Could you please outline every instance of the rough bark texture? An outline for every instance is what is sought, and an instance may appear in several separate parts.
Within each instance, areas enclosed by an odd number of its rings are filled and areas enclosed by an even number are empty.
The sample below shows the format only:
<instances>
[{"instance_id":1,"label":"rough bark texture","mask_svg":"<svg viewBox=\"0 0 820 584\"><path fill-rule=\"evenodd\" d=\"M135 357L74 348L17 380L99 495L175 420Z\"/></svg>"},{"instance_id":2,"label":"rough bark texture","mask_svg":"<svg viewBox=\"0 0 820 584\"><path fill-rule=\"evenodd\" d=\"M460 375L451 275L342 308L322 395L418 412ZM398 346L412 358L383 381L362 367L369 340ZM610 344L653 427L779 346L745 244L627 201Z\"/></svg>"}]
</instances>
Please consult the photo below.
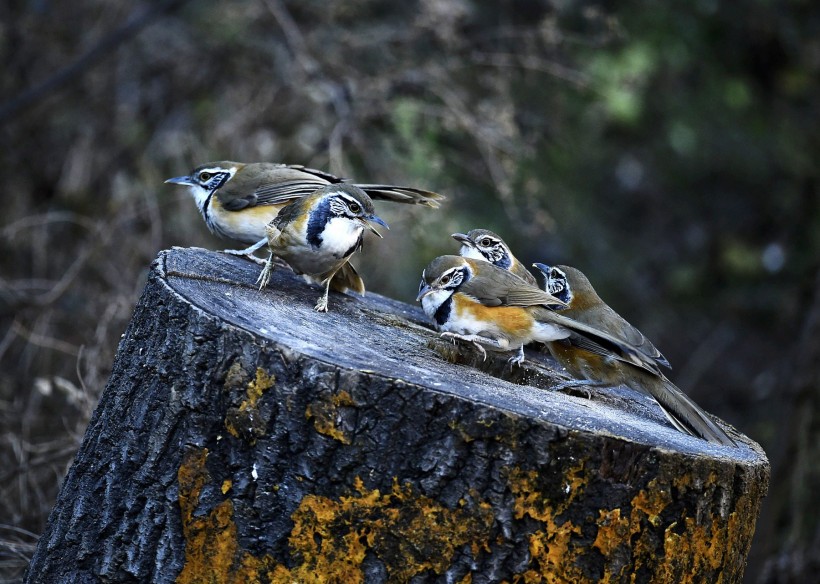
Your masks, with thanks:
<instances>
[{"instance_id":1,"label":"rough bark texture","mask_svg":"<svg viewBox=\"0 0 820 584\"><path fill-rule=\"evenodd\" d=\"M26 582L284 582L321 580L328 582L740 582L760 503L768 485L768 462L757 444L731 430L740 448L720 448L674 431L651 402L622 388L569 394L538 389L554 383L556 374L544 363L504 372L503 358L477 362L471 350L438 342L417 308L374 295L361 298L333 294L327 316L311 310L319 293L284 268L276 271L267 291L259 293L253 285L259 266L220 253L177 249L160 253L118 352L114 370L60 494L26 577Z\"/></svg>"}]
</instances>

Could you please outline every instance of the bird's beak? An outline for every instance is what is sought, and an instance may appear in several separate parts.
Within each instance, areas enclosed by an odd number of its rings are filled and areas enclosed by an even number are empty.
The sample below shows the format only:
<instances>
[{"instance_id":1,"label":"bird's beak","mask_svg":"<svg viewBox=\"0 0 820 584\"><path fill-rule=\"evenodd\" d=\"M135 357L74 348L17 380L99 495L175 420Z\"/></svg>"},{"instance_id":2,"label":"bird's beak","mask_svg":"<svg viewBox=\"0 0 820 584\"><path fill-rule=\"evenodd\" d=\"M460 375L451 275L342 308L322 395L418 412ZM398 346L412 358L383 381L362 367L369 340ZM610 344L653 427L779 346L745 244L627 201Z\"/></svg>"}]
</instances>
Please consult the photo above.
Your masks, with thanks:
<instances>
[{"instance_id":1,"label":"bird's beak","mask_svg":"<svg viewBox=\"0 0 820 584\"><path fill-rule=\"evenodd\" d=\"M418 295L416 299L417 302L422 300L426 296L432 292L433 292L433 288L429 285L422 282L422 286L420 288Z\"/></svg>"},{"instance_id":2,"label":"bird's beak","mask_svg":"<svg viewBox=\"0 0 820 584\"><path fill-rule=\"evenodd\" d=\"M389 230L389 226L381 218L375 215L371 215L363 218L362 219L363 224L372 232L379 237L382 238L384 237L368 222L373 222L379 224Z\"/></svg>"},{"instance_id":3,"label":"bird's beak","mask_svg":"<svg viewBox=\"0 0 820 584\"><path fill-rule=\"evenodd\" d=\"M189 176L182 176L178 177L170 178L164 181L166 183L193 186L194 182L190 178Z\"/></svg>"},{"instance_id":4,"label":"bird's beak","mask_svg":"<svg viewBox=\"0 0 820 584\"><path fill-rule=\"evenodd\" d=\"M466 234L458 233L454 233L450 236L457 241L467 246L474 247L472 241Z\"/></svg>"},{"instance_id":5,"label":"bird's beak","mask_svg":"<svg viewBox=\"0 0 820 584\"><path fill-rule=\"evenodd\" d=\"M550 271L551 267L542 263L533 263L532 266L541 272L548 276Z\"/></svg>"}]
</instances>

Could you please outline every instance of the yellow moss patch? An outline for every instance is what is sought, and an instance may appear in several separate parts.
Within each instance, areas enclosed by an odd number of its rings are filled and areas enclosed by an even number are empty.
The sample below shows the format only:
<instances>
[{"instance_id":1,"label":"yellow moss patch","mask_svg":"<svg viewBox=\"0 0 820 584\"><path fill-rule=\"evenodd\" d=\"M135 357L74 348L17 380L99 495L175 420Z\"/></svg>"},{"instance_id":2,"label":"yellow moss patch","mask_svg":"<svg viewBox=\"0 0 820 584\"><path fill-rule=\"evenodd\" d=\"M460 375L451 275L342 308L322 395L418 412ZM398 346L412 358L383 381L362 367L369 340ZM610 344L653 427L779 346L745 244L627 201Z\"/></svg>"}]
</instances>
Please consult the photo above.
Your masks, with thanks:
<instances>
[{"instance_id":1,"label":"yellow moss patch","mask_svg":"<svg viewBox=\"0 0 820 584\"><path fill-rule=\"evenodd\" d=\"M700 574L706 572L714 572L739 561L743 564L754 529L754 522L748 519L756 514L756 510L752 508L752 499L747 495L741 495L736 504L735 509L728 517L726 521L721 521L718 513L712 513L698 523L695 518L687 517L683 520L686 528L683 534L672 533L672 526L666 530L665 551L673 557L689 559L681 582L696 582L701 581L696 577L687 577L687 573ZM717 584L724 582L724 573L722 570L714 581ZM735 574L735 569L730 569L728 574Z\"/></svg>"},{"instance_id":2,"label":"yellow moss patch","mask_svg":"<svg viewBox=\"0 0 820 584\"><path fill-rule=\"evenodd\" d=\"M232 436L245 439L251 445L255 444L257 438L265 434L265 423L257 407L257 403L264 392L275 385L275 377L266 373L263 369L257 367L255 379L249 382L246 391L246 398L238 408L230 408L226 414L225 427ZM234 386L241 373L234 370L235 364L229 372L226 382L226 388Z\"/></svg>"},{"instance_id":3,"label":"yellow moss patch","mask_svg":"<svg viewBox=\"0 0 820 584\"><path fill-rule=\"evenodd\" d=\"M328 436L345 444L350 444L352 440L342 429L338 427L339 415L339 408L344 407L350 407L356 405L351 395L347 392L343 390L338 393L329 396L325 395L313 403L308 404L305 414L307 419L313 419L313 423L316 430L322 434Z\"/></svg>"},{"instance_id":4,"label":"yellow moss patch","mask_svg":"<svg viewBox=\"0 0 820 584\"><path fill-rule=\"evenodd\" d=\"M629 529L630 523L629 518L621 518L621 509L605 510L599 510L598 531L593 546L599 549L604 556L609 556L617 547L622 545L629 540L631 534Z\"/></svg>"},{"instance_id":5,"label":"yellow moss patch","mask_svg":"<svg viewBox=\"0 0 820 584\"><path fill-rule=\"evenodd\" d=\"M517 468L511 469L508 474L509 485L514 496L514 504L515 516L519 519L527 515L541 521L548 521L558 514L563 513L576 498L583 493L586 483L584 472L584 464L583 461L568 469L563 480L563 489L565 496L559 501L549 501L540 491L537 485L539 472L534 470L527 471Z\"/></svg>"}]
</instances>

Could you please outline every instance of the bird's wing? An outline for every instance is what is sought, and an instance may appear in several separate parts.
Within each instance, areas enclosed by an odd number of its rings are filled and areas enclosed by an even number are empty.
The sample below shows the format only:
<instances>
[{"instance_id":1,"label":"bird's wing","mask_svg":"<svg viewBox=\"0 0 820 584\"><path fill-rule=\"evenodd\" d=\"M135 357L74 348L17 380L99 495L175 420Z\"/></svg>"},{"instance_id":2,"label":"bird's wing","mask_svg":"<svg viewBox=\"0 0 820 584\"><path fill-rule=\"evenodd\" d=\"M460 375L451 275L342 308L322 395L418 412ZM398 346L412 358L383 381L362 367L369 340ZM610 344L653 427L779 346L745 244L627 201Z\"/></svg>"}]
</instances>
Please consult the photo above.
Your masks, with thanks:
<instances>
[{"instance_id":1,"label":"bird's wing","mask_svg":"<svg viewBox=\"0 0 820 584\"><path fill-rule=\"evenodd\" d=\"M624 340L660 365L671 369L669 362L653 344L637 329L606 304L578 312L572 310L562 311L565 315L577 320L596 327Z\"/></svg>"},{"instance_id":2,"label":"bird's wing","mask_svg":"<svg viewBox=\"0 0 820 584\"><path fill-rule=\"evenodd\" d=\"M566 316L566 311L558 312L538 307L533 313L534 318L542 322L556 324L564 327L575 333L569 338L572 344L604 357L619 360L644 370L654 375L661 375L657 362L637 347L626 341L619 335L610 333L596 326L582 322Z\"/></svg>"},{"instance_id":3,"label":"bird's wing","mask_svg":"<svg viewBox=\"0 0 820 584\"><path fill-rule=\"evenodd\" d=\"M528 284L520 278L509 272L493 266L487 262L487 266L482 269L460 287L459 291L475 298L486 306L546 306L561 307L565 306L562 302L550 294Z\"/></svg>"},{"instance_id":4,"label":"bird's wing","mask_svg":"<svg viewBox=\"0 0 820 584\"><path fill-rule=\"evenodd\" d=\"M283 207L271 222L278 230L283 230L285 226L291 223L301 216L305 214L304 205L303 206L304 197L291 202Z\"/></svg>"},{"instance_id":5,"label":"bird's wing","mask_svg":"<svg viewBox=\"0 0 820 584\"><path fill-rule=\"evenodd\" d=\"M256 204L261 205L278 205L302 198L311 194L327 185L328 183L317 181L299 179L261 185L255 192Z\"/></svg>"},{"instance_id":6,"label":"bird's wing","mask_svg":"<svg viewBox=\"0 0 820 584\"><path fill-rule=\"evenodd\" d=\"M254 167L244 169L243 182L229 181L217 191L216 195L225 210L237 211L250 207L265 205L282 205L310 194L328 184L344 182L342 179L328 173L295 165L288 165L271 163L254 165Z\"/></svg>"},{"instance_id":7,"label":"bird's wing","mask_svg":"<svg viewBox=\"0 0 820 584\"><path fill-rule=\"evenodd\" d=\"M331 288L336 291L345 292L348 290L352 290L363 296L365 293L365 287L362 279L353 265L346 261L335 273L331 282Z\"/></svg>"}]
</instances>

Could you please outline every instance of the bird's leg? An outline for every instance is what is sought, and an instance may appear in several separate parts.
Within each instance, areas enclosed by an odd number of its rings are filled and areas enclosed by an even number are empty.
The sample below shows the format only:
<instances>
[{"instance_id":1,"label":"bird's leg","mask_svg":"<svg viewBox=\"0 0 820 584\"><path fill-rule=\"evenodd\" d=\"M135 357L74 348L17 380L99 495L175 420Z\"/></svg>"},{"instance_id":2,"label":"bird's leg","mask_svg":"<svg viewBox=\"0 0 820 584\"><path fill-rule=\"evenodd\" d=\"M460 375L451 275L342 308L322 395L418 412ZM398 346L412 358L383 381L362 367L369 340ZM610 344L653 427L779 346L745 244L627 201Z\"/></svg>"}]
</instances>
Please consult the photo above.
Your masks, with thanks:
<instances>
[{"instance_id":1,"label":"bird's leg","mask_svg":"<svg viewBox=\"0 0 820 584\"><path fill-rule=\"evenodd\" d=\"M241 250L229 249L223 250L223 253L245 257L250 260L260 264L266 264L266 261L254 255L255 252L268 243L267 237L259 241L251 246Z\"/></svg>"},{"instance_id":2,"label":"bird's leg","mask_svg":"<svg viewBox=\"0 0 820 584\"><path fill-rule=\"evenodd\" d=\"M318 299L317 303L313 309L319 312L328 312L328 301L329 289L331 281L333 276L326 279L324 294Z\"/></svg>"},{"instance_id":3,"label":"bird's leg","mask_svg":"<svg viewBox=\"0 0 820 584\"><path fill-rule=\"evenodd\" d=\"M516 354L509 358L508 361L511 370L514 365L521 366L525 359L524 350L523 344L522 344Z\"/></svg>"},{"instance_id":4,"label":"bird's leg","mask_svg":"<svg viewBox=\"0 0 820 584\"><path fill-rule=\"evenodd\" d=\"M259 286L260 290L266 287L274 270L273 253L271 253L262 270L256 282Z\"/></svg>"},{"instance_id":5,"label":"bird's leg","mask_svg":"<svg viewBox=\"0 0 820 584\"><path fill-rule=\"evenodd\" d=\"M453 340L458 339L473 344L482 355L483 360L486 360L487 354L483 345L486 345L494 349L503 351L507 349L507 343L497 339L480 335L466 335L450 332L444 332L439 336L442 338L452 338Z\"/></svg>"}]
</instances>

